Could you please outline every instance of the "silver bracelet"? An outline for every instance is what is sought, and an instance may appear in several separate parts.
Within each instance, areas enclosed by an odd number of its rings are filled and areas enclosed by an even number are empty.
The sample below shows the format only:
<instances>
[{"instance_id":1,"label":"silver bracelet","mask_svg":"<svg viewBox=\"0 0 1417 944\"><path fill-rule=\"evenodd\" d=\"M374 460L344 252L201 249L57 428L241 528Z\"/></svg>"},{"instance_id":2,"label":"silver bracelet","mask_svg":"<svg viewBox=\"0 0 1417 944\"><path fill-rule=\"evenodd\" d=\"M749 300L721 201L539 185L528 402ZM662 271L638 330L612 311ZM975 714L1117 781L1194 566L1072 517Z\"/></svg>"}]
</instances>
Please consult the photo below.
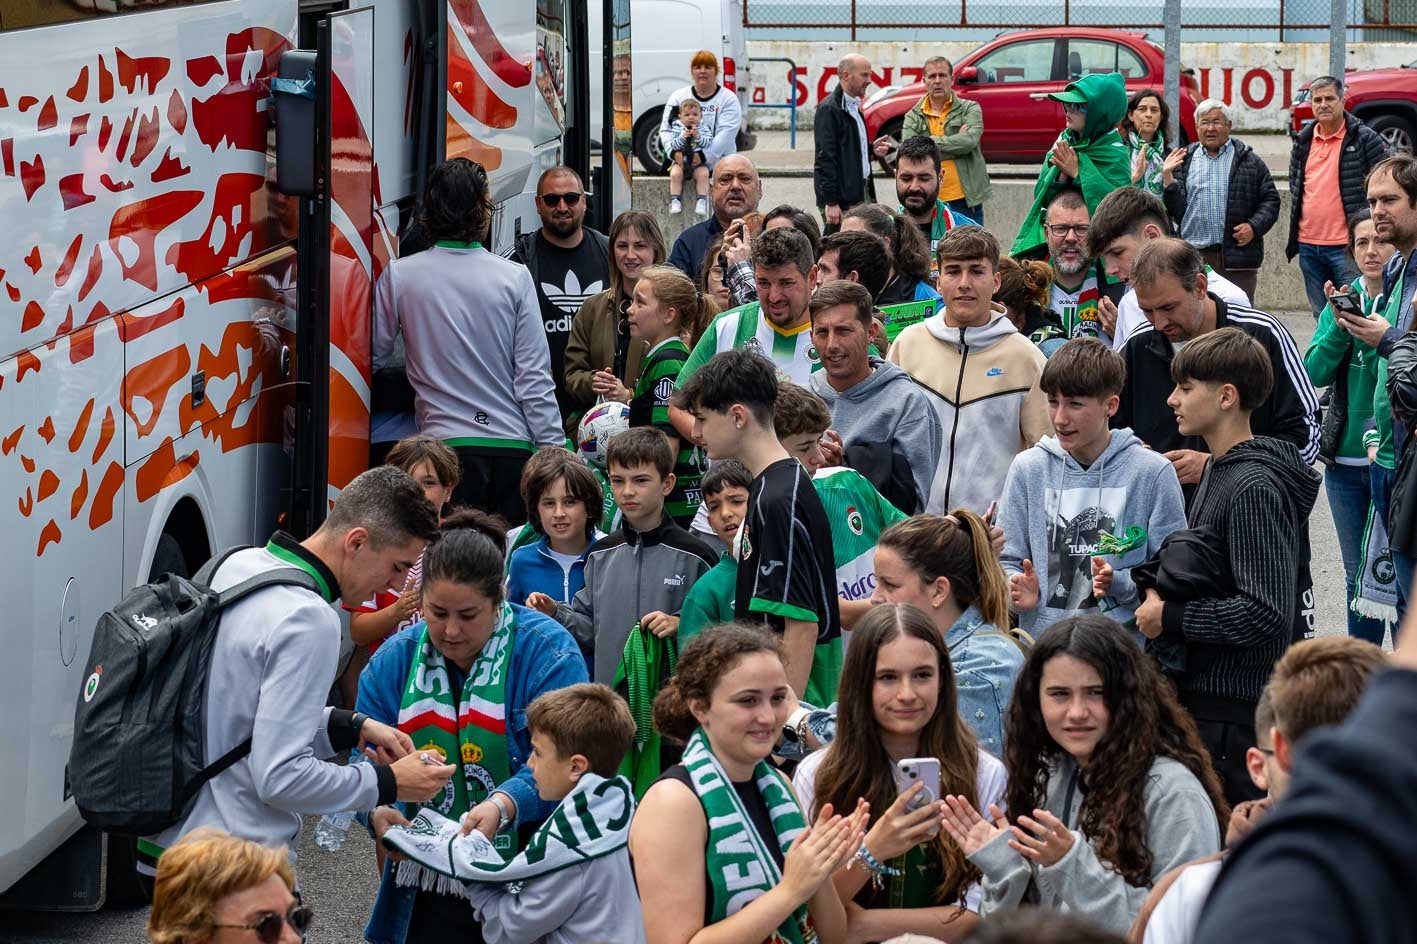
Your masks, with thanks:
<instances>
[{"instance_id":1,"label":"silver bracelet","mask_svg":"<svg viewBox=\"0 0 1417 944\"><path fill-rule=\"evenodd\" d=\"M488 799L499 810L500 818L497 832L502 832L513 820L513 815L508 808L506 802L495 792L489 795Z\"/></svg>"}]
</instances>

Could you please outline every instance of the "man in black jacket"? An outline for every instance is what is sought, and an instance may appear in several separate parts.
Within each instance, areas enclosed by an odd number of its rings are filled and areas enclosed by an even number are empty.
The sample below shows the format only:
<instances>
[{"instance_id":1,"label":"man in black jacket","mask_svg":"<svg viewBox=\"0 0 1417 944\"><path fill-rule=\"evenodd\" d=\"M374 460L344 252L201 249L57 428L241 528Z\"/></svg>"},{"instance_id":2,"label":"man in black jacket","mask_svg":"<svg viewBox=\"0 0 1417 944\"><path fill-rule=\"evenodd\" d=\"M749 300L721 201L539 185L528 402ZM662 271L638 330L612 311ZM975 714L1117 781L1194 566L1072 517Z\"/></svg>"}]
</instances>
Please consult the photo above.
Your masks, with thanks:
<instances>
[{"instance_id":1,"label":"man in black jacket","mask_svg":"<svg viewBox=\"0 0 1417 944\"><path fill-rule=\"evenodd\" d=\"M1359 274L1347 250L1347 217L1366 207L1365 179L1372 168L1390 154L1386 144L1378 133L1344 109L1342 80L1323 75L1310 83L1310 102L1316 119L1295 138L1291 153L1289 173L1291 208L1286 257L1292 261L1297 254L1313 316L1317 318L1327 303L1323 285L1329 281L1337 289L1350 284Z\"/></svg>"},{"instance_id":2,"label":"man in black jacket","mask_svg":"<svg viewBox=\"0 0 1417 944\"><path fill-rule=\"evenodd\" d=\"M1318 400L1292 336L1276 318L1265 312L1228 303L1207 291L1208 279L1199 253L1180 239L1164 237L1149 241L1138 253L1133 266L1131 284L1148 323L1135 330L1122 351L1128 367L1120 405L1110 424L1115 428L1130 428L1151 448L1167 455L1189 496L1200 477L1209 455L1202 438L1182 435L1167 400L1171 392L1170 366L1178 345L1227 326L1237 327L1259 341L1269 355L1275 379L1271 393L1254 411L1249 420L1255 435L1275 437L1293 443L1307 464L1316 460L1320 434Z\"/></svg>"},{"instance_id":3,"label":"man in black jacket","mask_svg":"<svg viewBox=\"0 0 1417 944\"><path fill-rule=\"evenodd\" d=\"M1278 221L1280 198L1267 165L1247 144L1230 136L1231 122L1228 105L1209 98L1196 107L1195 118L1200 141L1168 156L1163 168L1163 200L1182 237L1198 249L1207 264L1240 287L1254 302L1258 272L1263 260L1263 237Z\"/></svg>"},{"instance_id":4,"label":"man in black jacket","mask_svg":"<svg viewBox=\"0 0 1417 944\"><path fill-rule=\"evenodd\" d=\"M841 58L838 68L839 85L817 108L814 119L814 186L817 203L821 210L828 235L839 228L843 214L855 205L876 200L871 173L870 154L862 109L864 91L870 83L870 63L864 56L849 54Z\"/></svg>"}]
</instances>

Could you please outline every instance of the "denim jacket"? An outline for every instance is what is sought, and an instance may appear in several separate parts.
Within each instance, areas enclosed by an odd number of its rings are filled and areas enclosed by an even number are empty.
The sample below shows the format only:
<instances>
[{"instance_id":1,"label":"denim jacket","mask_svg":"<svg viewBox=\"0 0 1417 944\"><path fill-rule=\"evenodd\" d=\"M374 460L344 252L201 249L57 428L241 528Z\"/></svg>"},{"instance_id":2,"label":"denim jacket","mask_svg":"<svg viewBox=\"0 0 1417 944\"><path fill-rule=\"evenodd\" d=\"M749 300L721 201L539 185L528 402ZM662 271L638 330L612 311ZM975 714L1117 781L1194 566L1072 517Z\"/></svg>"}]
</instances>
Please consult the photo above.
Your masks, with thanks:
<instances>
[{"instance_id":1,"label":"denim jacket","mask_svg":"<svg viewBox=\"0 0 1417 944\"><path fill-rule=\"evenodd\" d=\"M985 622L981 613L971 605L947 631L945 638L955 676L960 714L976 734L981 748L998 757L1003 757L1003 718L1012 694L1014 683L1024 661L1023 653L1016 643Z\"/></svg>"},{"instance_id":2,"label":"denim jacket","mask_svg":"<svg viewBox=\"0 0 1417 944\"><path fill-rule=\"evenodd\" d=\"M507 732L509 762L515 773L496 788L516 801L516 826L536 825L555 810L556 803L539 799L530 769L525 765L531 749L525 708L540 694L589 680L586 665L575 641L558 622L537 612L514 604L515 633L507 679L508 718L511 722ZM421 621L383 643L361 674L356 710L378 721L395 725L403 692L424 625ZM364 938L375 944L403 944L411 918L417 889L397 887L387 862ZM418 804L399 804L405 815L412 819ZM367 826L367 817L359 817Z\"/></svg>"}]
</instances>

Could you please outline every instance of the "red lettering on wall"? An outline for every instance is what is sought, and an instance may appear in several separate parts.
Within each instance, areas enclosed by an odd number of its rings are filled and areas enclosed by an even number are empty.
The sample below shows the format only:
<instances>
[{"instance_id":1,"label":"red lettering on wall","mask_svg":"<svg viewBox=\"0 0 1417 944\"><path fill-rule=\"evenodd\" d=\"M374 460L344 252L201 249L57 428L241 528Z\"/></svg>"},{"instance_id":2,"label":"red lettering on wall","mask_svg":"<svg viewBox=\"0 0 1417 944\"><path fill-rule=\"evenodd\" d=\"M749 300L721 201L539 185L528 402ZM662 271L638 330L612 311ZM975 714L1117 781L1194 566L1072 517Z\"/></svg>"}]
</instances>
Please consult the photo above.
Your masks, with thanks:
<instances>
[{"instance_id":1,"label":"red lettering on wall","mask_svg":"<svg viewBox=\"0 0 1417 944\"><path fill-rule=\"evenodd\" d=\"M1268 106L1273 99L1275 90L1275 84L1271 75L1265 70L1256 68L1246 72L1241 81L1240 88L1241 98L1247 106L1256 109L1262 109ZM1252 95L1252 84L1257 78L1263 87L1263 94L1259 96Z\"/></svg>"},{"instance_id":2,"label":"red lettering on wall","mask_svg":"<svg viewBox=\"0 0 1417 944\"><path fill-rule=\"evenodd\" d=\"M1222 71L1223 84L1222 101L1228 105L1232 103L1233 98L1232 89L1234 68L1228 67L1224 67Z\"/></svg>"}]
</instances>

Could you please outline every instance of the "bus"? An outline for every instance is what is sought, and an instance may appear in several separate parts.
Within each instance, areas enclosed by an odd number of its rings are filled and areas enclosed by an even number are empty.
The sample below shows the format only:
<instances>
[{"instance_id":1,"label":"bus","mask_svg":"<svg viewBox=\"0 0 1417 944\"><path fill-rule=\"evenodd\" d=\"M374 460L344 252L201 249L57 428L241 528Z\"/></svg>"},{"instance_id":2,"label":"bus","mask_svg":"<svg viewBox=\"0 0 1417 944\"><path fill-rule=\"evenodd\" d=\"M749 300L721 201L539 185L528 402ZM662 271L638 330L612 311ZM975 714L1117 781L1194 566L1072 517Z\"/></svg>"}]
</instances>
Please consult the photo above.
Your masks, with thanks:
<instances>
[{"instance_id":1,"label":"bus","mask_svg":"<svg viewBox=\"0 0 1417 944\"><path fill-rule=\"evenodd\" d=\"M630 152L613 114L631 107L625 96L593 103L606 134L592 168L586 4L567 0L0 0L0 220L0 352L0 593L10 614L1 629L0 700L8 720L0 737L0 905L94 909L131 876L131 843L84 828L71 798L67 768L75 703L96 620L127 588L168 572L191 574L220 547L261 542L277 525L302 535L316 528L338 490L369 464L370 341L374 283L398 251L428 171L445 157L467 156L487 167L495 206L489 247L496 252L539 224L533 202L539 171L562 162L579 169L594 192L591 223L601 227L628 205ZM605 4L604 42L629 48L629 0Z\"/></svg>"}]
</instances>

